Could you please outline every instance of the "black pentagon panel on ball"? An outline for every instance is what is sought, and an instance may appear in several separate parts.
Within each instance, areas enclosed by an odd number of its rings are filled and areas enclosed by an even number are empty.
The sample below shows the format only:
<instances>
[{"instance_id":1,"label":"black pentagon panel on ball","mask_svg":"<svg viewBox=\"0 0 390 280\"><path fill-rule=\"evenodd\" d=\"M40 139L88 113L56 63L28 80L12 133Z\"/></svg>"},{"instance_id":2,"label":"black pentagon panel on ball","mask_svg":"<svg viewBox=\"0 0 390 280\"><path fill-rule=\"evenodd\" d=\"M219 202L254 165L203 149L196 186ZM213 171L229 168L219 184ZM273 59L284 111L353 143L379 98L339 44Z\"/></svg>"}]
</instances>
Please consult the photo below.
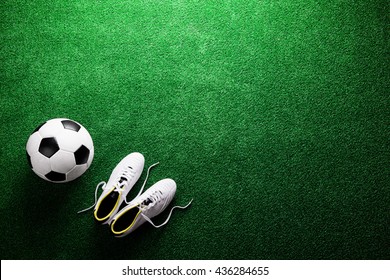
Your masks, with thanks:
<instances>
[{"instance_id":1,"label":"black pentagon panel on ball","mask_svg":"<svg viewBox=\"0 0 390 280\"><path fill-rule=\"evenodd\" d=\"M90 151L88 148L83 145L74 153L74 154L77 166L78 165L87 163L89 157Z\"/></svg>"},{"instance_id":2,"label":"black pentagon panel on ball","mask_svg":"<svg viewBox=\"0 0 390 280\"><path fill-rule=\"evenodd\" d=\"M66 176L65 174L53 171L50 171L49 173L45 175L46 178L52 181L57 182L65 181L66 180Z\"/></svg>"},{"instance_id":3,"label":"black pentagon panel on ball","mask_svg":"<svg viewBox=\"0 0 390 280\"><path fill-rule=\"evenodd\" d=\"M45 123L46 125L46 122L45 122L41 124L32 132L34 133L38 131Z\"/></svg>"},{"instance_id":4,"label":"black pentagon panel on ball","mask_svg":"<svg viewBox=\"0 0 390 280\"><path fill-rule=\"evenodd\" d=\"M54 137L50 137L48 138L44 138L42 139L38 149L40 153L49 158L55 154L59 149L59 146L55 138Z\"/></svg>"},{"instance_id":5,"label":"black pentagon panel on ball","mask_svg":"<svg viewBox=\"0 0 390 280\"><path fill-rule=\"evenodd\" d=\"M34 168L32 166L30 154L29 156L28 152L26 152L27 160L31 169Z\"/></svg>"},{"instance_id":6,"label":"black pentagon panel on ball","mask_svg":"<svg viewBox=\"0 0 390 280\"><path fill-rule=\"evenodd\" d=\"M73 130L74 131L78 132L80 130L81 126L75 122L70 120L65 120L61 121L61 122L65 129Z\"/></svg>"}]
</instances>

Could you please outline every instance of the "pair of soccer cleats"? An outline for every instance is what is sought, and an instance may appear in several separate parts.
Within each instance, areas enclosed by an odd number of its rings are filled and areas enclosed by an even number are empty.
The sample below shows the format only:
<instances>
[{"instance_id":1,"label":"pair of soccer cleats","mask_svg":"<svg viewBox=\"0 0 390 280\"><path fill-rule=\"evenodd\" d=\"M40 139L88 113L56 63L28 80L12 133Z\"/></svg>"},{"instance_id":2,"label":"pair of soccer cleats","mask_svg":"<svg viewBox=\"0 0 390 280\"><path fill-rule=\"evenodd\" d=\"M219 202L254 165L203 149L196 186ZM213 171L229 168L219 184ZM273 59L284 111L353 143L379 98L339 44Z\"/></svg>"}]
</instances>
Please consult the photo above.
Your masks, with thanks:
<instances>
[{"instance_id":1,"label":"pair of soccer cleats","mask_svg":"<svg viewBox=\"0 0 390 280\"><path fill-rule=\"evenodd\" d=\"M185 206L174 206L171 210L165 222L159 225L155 225L151 219L165 210L172 200L176 192L176 184L174 180L170 179L164 179L157 182L143 193L142 192L145 186L151 168L158 164L151 165L148 169L146 178L142 187L137 196L129 202L126 199L127 195L140 177L143 170L145 161L143 155L135 151L122 159L113 171L107 183L102 182L97 185L95 192L95 204L88 208L77 213L80 213L94 208L94 218L97 222L110 225L111 232L117 237L122 237L129 234L146 222L148 222L157 228L166 224L169 220L173 210L177 208L184 209L191 205L192 200ZM101 185L103 192L97 200L97 191ZM126 206L120 208L124 202Z\"/></svg>"}]
</instances>

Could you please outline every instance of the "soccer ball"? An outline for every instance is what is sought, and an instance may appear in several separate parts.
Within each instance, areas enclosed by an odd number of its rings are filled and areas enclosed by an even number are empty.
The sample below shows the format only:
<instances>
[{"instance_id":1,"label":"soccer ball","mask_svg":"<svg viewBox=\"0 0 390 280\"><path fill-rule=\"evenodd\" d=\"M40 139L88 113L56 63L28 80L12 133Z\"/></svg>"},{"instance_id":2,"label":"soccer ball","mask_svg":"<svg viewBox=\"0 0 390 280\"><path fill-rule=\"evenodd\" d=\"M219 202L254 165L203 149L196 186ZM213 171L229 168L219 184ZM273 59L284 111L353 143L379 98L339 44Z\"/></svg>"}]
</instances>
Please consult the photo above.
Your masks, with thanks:
<instances>
[{"instance_id":1,"label":"soccer ball","mask_svg":"<svg viewBox=\"0 0 390 280\"><path fill-rule=\"evenodd\" d=\"M38 176L50 182L61 183L72 181L82 175L90 167L94 154L94 148L92 138L86 129L80 124L72 120L61 118L55 118L47 121L36 128L29 138L26 146L27 158L31 168Z\"/></svg>"}]
</instances>

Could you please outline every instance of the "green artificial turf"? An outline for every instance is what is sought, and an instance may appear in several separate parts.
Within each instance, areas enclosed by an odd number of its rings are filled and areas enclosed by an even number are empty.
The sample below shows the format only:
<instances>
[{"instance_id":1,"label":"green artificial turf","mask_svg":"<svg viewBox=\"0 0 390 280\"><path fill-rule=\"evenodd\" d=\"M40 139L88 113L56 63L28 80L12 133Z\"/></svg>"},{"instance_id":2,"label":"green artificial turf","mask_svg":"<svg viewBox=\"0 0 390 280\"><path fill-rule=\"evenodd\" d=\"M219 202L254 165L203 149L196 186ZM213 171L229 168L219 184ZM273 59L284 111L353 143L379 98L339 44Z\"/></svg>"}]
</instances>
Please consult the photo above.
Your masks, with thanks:
<instances>
[{"instance_id":1,"label":"green artificial turf","mask_svg":"<svg viewBox=\"0 0 390 280\"><path fill-rule=\"evenodd\" d=\"M0 3L1 38L0 69L1 96L0 259L390 259L390 201L389 6L388 1L311 1L240 0L230 1L85 0L37 1L5 0ZM160 165L152 170L147 187L168 176L177 182L177 193L172 205L183 205L193 198L193 205L185 211L175 211L168 225L158 229L144 225L126 238L114 239L107 226L96 225L91 212L77 215L77 211L93 204L95 185L108 178L116 164L132 151L142 152L146 159L146 167L158 161ZM78 121L88 129L94 141L95 157L90 169L80 178L68 184L54 184L43 181L30 170L25 155L25 146L30 133L43 121L57 117L65 117ZM145 177L145 171L128 198L136 195ZM153 220L157 223L165 221L167 211Z\"/></svg>"}]
</instances>

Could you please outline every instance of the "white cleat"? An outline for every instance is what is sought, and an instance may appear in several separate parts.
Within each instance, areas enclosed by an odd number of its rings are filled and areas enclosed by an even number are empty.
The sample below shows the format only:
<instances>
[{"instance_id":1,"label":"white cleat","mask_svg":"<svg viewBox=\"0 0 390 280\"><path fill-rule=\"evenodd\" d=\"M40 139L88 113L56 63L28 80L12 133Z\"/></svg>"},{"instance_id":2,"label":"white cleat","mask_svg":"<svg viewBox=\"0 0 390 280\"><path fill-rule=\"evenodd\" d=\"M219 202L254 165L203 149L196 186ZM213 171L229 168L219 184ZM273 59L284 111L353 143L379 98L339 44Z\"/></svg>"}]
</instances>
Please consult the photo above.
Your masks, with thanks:
<instances>
[{"instance_id":1,"label":"white cleat","mask_svg":"<svg viewBox=\"0 0 390 280\"><path fill-rule=\"evenodd\" d=\"M156 226L150 219L158 215L165 210L174 197L176 190L176 184L174 180L170 179L163 179L156 183L141 195L137 197L115 215L111 222L111 230L116 237L122 237L132 232L147 221L157 228L166 224L169 220L172 213L173 209L178 208L184 209L190 205L192 201L184 207L178 206L173 207L167 219L163 224Z\"/></svg>"},{"instance_id":2,"label":"white cleat","mask_svg":"<svg viewBox=\"0 0 390 280\"><path fill-rule=\"evenodd\" d=\"M103 193L100 196L96 203L94 210L94 217L96 221L105 224L110 223L115 214L117 213L123 201L126 201L126 196L138 180L143 170L145 161L143 155L137 152L135 152L128 155L120 161L113 171L107 183L101 182L98 186L102 184Z\"/></svg>"}]
</instances>

